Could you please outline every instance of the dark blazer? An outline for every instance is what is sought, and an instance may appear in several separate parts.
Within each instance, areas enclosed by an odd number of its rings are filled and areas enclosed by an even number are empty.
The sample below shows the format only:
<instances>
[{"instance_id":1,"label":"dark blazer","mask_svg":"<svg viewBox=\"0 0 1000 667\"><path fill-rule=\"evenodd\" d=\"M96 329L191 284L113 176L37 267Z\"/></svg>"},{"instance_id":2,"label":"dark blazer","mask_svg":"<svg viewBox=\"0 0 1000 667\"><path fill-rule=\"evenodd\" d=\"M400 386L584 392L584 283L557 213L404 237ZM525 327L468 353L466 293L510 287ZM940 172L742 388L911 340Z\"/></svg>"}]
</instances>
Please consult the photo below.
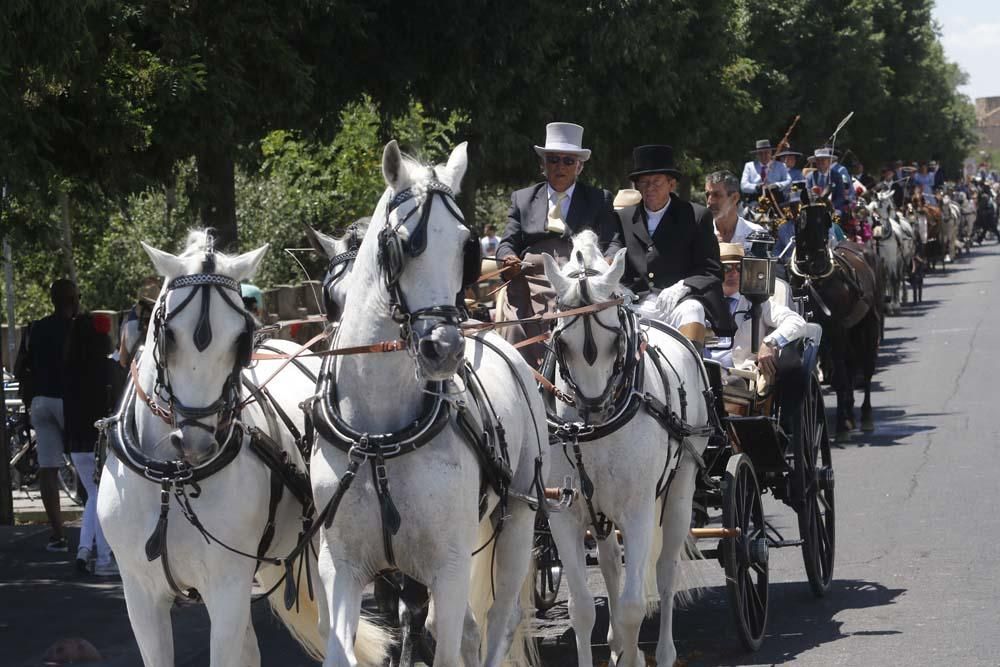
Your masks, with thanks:
<instances>
[{"instance_id":1,"label":"dark blazer","mask_svg":"<svg viewBox=\"0 0 1000 667\"><path fill-rule=\"evenodd\" d=\"M498 259L512 254L523 258L525 251L540 241L551 237L550 233L545 231L549 205L546 182L513 192L506 228L497 250ZM589 228L598 235L602 249L607 255L611 255L623 246L620 223L612 208L612 196L608 191L577 182L574 189L565 223L567 237Z\"/></svg>"},{"instance_id":2,"label":"dark blazer","mask_svg":"<svg viewBox=\"0 0 1000 667\"><path fill-rule=\"evenodd\" d=\"M711 212L706 207L683 200L672 194L670 206L650 239L645 210L641 204L621 210L618 214L621 218L623 235L627 249L627 267L622 282L639 295L653 288L664 289L682 280L691 291L690 298L696 298L704 305L708 319L717 335L725 336L736 329L722 295L723 271Z\"/></svg>"}]
</instances>

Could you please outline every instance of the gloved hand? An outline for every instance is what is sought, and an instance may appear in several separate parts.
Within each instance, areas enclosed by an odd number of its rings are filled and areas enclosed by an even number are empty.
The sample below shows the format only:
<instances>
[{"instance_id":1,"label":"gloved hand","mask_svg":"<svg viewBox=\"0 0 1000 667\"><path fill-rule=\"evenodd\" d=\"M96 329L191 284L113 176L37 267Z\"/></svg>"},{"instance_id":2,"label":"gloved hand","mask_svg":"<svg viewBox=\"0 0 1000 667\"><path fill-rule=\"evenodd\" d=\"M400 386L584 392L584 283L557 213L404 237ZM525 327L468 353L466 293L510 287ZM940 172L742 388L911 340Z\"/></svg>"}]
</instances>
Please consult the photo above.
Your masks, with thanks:
<instances>
[{"instance_id":1,"label":"gloved hand","mask_svg":"<svg viewBox=\"0 0 1000 667\"><path fill-rule=\"evenodd\" d=\"M664 318L668 317L680 301L690 293L690 289L683 281L679 281L668 288L662 290L657 297L656 305L661 314Z\"/></svg>"}]
</instances>

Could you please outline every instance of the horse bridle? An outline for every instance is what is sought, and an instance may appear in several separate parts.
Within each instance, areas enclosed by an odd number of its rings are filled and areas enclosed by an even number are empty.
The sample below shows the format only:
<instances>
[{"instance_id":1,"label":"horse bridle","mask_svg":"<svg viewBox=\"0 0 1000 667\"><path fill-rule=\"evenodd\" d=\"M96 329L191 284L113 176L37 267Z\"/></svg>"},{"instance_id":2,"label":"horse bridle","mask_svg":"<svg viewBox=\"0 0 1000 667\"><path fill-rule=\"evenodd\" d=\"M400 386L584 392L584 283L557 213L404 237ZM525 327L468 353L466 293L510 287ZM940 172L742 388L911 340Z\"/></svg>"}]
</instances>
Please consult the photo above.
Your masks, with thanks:
<instances>
[{"instance_id":1,"label":"horse bridle","mask_svg":"<svg viewBox=\"0 0 1000 667\"><path fill-rule=\"evenodd\" d=\"M630 368L629 360L635 356L637 326L635 315L619 300L612 294L612 300L607 302L607 307L616 306L620 327L611 327L601 322L597 315L603 308L575 316L564 321L552 334L553 350L560 375L573 392L575 404L585 422L590 413L602 413L614 399L621 380ZM592 366L596 363L598 354L591 321L615 335L616 357L611 375L603 391L596 397L585 396L574 379L564 354L565 343L561 339L561 334L578 320L582 320L584 328L583 356L588 365ZM595 306L589 295L588 278L601 275L597 270L585 267L582 256L578 253L579 268L566 276L579 281L581 306Z\"/></svg>"},{"instance_id":2,"label":"horse bridle","mask_svg":"<svg viewBox=\"0 0 1000 667\"><path fill-rule=\"evenodd\" d=\"M340 314L340 307L333 298L330 291L334 283L346 273L350 263L356 260L362 240L357 222L352 224L347 229L347 250L330 258L328 264L323 286L323 293L326 313L328 321L338 321Z\"/></svg>"},{"instance_id":3,"label":"horse bridle","mask_svg":"<svg viewBox=\"0 0 1000 667\"><path fill-rule=\"evenodd\" d=\"M192 426L211 432L222 445L231 435L241 395L241 370L250 365L256 324L251 314L235 301L229 292L241 293L239 281L214 272L215 265L214 254L210 252L204 257L203 272L177 277L170 281L160 298L153 316L154 336L153 358L156 370L156 384L148 402L155 412L178 428ZM188 406L178 399L172 387L167 365L169 346L173 338L170 322L192 302L196 294L201 294L200 314L192 337L199 352L204 351L212 341L210 318L210 304L213 291L217 292L228 306L245 318L244 330L239 336L236 363L225 381L219 398L206 406ZM170 293L181 288L193 288L177 307L167 312L167 300ZM219 419L215 427L206 426L200 420L219 414ZM153 405L154 397L166 401L166 407ZM219 432L228 426L226 437L220 440Z\"/></svg>"},{"instance_id":4,"label":"horse bridle","mask_svg":"<svg viewBox=\"0 0 1000 667\"><path fill-rule=\"evenodd\" d=\"M393 320L401 324L401 338L406 341L409 348L415 353L417 343L411 325L418 320L432 320L444 325L458 326L464 319L464 315L456 305L437 305L411 311L400 284L400 279L405 268L406 257L419 257L426 248L429 218L434 196L438 195L448 211L457 220L464 225L464 218L458 208L452 189L439 181L431 179L412 186L396 194L387 204L384 227L378 232L378 261L390 298L390 306ZM391 213L411 199L416 200L416 205L394 226L390 221ZM404 241L397 232L415 215L419 213L418 222Z\"/></svg>"}]
</instances>

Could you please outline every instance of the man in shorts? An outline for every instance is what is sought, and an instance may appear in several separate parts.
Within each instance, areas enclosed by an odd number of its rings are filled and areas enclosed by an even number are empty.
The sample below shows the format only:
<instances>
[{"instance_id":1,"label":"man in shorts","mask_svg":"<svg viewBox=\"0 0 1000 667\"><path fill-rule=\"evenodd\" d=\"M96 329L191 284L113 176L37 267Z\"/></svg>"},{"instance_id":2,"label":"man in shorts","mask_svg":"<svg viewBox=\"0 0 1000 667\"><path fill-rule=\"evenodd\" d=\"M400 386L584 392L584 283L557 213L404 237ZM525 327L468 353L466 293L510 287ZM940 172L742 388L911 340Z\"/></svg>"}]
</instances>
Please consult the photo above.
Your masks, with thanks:
<instances>
[{"instance_id":1,"label":"man in shorts","mask_svg":"<svg viewBox=\"0 0 1000 667\"><path fill-rule=\"evenodd\" d=\"M52 531L46 550L55 552L67 552L68 545L63 529L59 495L59 473L65 462L63 402L65 349L67 336L73 321L79 310L80 298L76 284L67 279L58 279L50 287L50 297L54 310L52 314L32 323L24 334L18 376L22 383L31 387L30 418L36 435L40 493Z\"/></svg>"}]
</instances>

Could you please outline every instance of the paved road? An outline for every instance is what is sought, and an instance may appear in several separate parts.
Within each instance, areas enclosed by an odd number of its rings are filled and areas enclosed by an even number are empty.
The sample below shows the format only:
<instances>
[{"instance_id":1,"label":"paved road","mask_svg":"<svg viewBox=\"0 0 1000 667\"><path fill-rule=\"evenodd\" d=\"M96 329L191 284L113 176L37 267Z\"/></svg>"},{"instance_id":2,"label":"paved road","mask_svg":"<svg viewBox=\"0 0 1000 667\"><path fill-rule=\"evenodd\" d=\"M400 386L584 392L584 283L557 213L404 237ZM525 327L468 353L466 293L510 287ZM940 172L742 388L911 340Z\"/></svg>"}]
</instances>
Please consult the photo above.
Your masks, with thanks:
<instances>
[{"instance_id":1,"label":"paved road","mask_svg":"<svg viewBox=\"0 0 1000 667\"><path fill-rule=\"evenodd\" d=\"M799 550L772 551L771 613L767 639L758 654L745 654L739 645L727 605L721 568L704 564L698 567L708 588L706 596L674 616L679 653L689 667L704 665L766 665L788 663L805 666L860 665L1000 665L1000 542L997 538L1000 525L998 434L1000 430L1000 312L995 301L1000 294L1000 251L992 244L926 282L924 302L887 321L874 400L877 431L869 436L858 435L833 452L837 486L837 557L833 587L828 599L816 600L808 590ZM559 636L565 620L546 630L563 640L546 642L550 664L572 664L571 635ZM785 525L795 526L793 516L768 497L764 509L776 512ZM653 654L655 630L647 624L647 653ZM594 644L603 643L606 625L594 631ZM555 608L549 616L565 615L565 608Z\"/></svg>"},{"instance_id":2,"label":"paved road","mask_svg":"<svg viewBox=\"0 0 1000 667\"><path fill-rule=\"evenodd\" d=\"M793 662L798 665L1000 665L1000 602L1000 501L997 494L1000 465L995 452L1000 428L998 338L1000 314L993 306L1000 277L1000 250L991 245L949 269L948 275L928 277L924 302L887 321L875 402L878 431L871 436L859 436L834 451L837 485L837 575L829 598L816 601L808 590L798 550L772 551L771 616L767 640L758 654L744 654L736 640L719 568L707 562L696 567L706 587L705 596L675 615L675 637L686 665L767 665ZM110 665L139 665L118 584L73 579L68 559L38 552L46 538L43 528L6 530L0 536L0 664L38 665L41 652L58 636L84 636L96 644ZM178 666L207 665L208 621L202 607L175 609ZM286 634L262 606L254 611L265 665L314 665L298 652ZM574 664L564 603L539 620L547 665ZM768 497L764 505L794 534L794 517ZM594 634L596 655L601 656L607 616L601 616ZM656 632L650 624L643 635L651 655Z\"/></svg>"}]
</instances>

